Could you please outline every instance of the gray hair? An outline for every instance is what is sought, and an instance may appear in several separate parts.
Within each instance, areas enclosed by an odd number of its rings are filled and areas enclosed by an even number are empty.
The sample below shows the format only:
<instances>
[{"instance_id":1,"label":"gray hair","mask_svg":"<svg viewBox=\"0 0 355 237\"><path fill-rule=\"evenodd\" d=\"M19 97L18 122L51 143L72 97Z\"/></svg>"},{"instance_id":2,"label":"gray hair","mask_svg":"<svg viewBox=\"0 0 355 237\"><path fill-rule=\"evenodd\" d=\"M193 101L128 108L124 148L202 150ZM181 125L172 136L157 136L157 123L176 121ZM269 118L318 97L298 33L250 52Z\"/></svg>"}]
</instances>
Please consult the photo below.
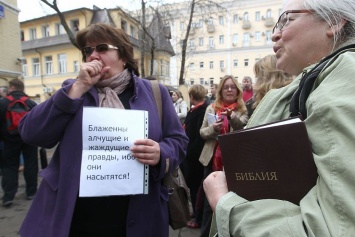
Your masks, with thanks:
<instances>
[{"instance_id":1,"label":"gray hair","mask_svg":"<svg viewBox=\"0 0 355 237\"><path fill-rule=\"evenodd\" d=\"M354 42L355 34L355 0L304 0L303 5L305 9L312 9L316 11L315 16L327 22L329 26L333 26L340 25L343 20L347 21L346 22L340 31L335 32L334 37L334 43L333 48L336 49L344 45Z\"/></svg>"}]
</instances>

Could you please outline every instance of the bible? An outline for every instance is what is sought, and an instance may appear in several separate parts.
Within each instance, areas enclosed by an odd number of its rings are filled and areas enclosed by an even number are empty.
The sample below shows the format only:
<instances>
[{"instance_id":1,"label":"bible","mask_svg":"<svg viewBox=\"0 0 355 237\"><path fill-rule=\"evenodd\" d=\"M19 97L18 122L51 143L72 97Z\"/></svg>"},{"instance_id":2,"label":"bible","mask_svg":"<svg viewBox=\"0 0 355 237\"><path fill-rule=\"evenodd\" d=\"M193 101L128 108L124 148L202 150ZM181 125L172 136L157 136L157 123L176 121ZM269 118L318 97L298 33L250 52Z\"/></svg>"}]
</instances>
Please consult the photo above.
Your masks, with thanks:
<instances>
[{"instance_id":1,"label":"bible","mask_svg":"<svg viewBox=\"0 0 355 237\"><path fill-rule=\"evenodd\" d=\"M298 205L300 200L308 193L311 188L315 186L318 175L316 166L313 159L312 151L305 124L300 118L292 118L277 122L241 130L218 136L227 183L229 190L250 201L262 199L273 199L286 200Z\"/></svg>"}]
</instances>

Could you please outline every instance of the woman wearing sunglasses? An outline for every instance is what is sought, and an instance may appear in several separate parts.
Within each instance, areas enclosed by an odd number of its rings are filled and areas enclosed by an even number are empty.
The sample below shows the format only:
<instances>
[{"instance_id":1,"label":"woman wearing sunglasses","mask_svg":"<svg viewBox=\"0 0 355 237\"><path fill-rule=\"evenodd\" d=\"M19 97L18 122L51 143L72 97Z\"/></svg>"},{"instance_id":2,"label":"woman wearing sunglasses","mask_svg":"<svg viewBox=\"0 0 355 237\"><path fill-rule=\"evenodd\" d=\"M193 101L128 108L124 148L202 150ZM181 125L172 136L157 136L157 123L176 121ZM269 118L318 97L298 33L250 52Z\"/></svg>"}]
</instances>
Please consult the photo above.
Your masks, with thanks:
<instances>
[{"instance_id":1,"label":"woman wearing sunglasses","mask_svg":"<svg viewBox=\"0 0 355 237\"><path fill-rule=\"evenodd\" d=\"M77 78L66 80L61 88L51 98L37 106L22 121L20 128L23 140L31 144L48 148L58 145L49 165L42 173L43 179L36 196L20 230L21 236L52 237L103 236L108 237L125 236L129 237L144 236L156 236L167 237L169 232L167 201L168 197L167 188L162 185L162 178L177 167L185 156L185 152L188 140L171 103L170 94L164 86L160 84L163 112L163 120L161 124L150 82L139 78L137 62L133 57L133 47L124 31L105 24L93 24L77 33L77 42L82 51L83 61ZM108 107L122 109L146 110L149 114L149 125L148 138L135 141L134 145L130 148L134 157L140 162L149 166L149 193L145 195L83 197L78 196L83 143L82 126L84 106ZM114 145L120 146L119 142Z\"/></svg>"},{"instance_id":2,"label":"woman wearing sunglasses","mask_svg":"<svg viewBox=\"0 0 355 237\"><path fill-rule=\"evenodd\" d=\"M240 196L228 191L224 173L216 172L210 175L204 182L204 187L210 204L216 215L216 225L219 236L291 236L295 237L304 236L355 236L355 207L354 203L355 191L355 162L354 158L355 118L355 86L354 82L355 68L355 0L287 0L284 5L285 12L281 15L274 28L272 39L274 43L274 49L277 59L277 68L298 77L286 87L270 91L263 99L254 112L246 127L250 127L284 119L290 116L303 115L312 148L313 158L318 170L318 178L316 184L303 198L298 205L286 201L273 199L253 201L249 201Z\"/></svg>"}]
</instances>

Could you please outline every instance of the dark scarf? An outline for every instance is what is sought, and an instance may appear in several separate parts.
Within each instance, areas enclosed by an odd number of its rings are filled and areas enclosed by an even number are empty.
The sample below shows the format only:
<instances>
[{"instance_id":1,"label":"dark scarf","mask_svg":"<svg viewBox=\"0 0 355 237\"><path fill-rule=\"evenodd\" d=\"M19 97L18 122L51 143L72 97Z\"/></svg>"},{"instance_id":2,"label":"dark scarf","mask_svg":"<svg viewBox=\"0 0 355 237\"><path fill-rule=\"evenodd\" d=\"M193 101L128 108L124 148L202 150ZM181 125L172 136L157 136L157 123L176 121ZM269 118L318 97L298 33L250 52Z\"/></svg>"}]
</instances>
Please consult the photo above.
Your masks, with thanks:
<instances>
[{"instance_id":1,"label":"dark scarf","mask_svg":"<svg viewBox=\"0 0 355 237\"><path fill-rule=\"evenodd\" d=\"M328 56L324 58L313 68L307 73L303 74L300 82L299 87L292 96L290 104L290 113L291 111L290 117L300 116L301 115L303 119L307 118L306 102L309 96L313 89L314 83L318 77L319 73L323 70L327 63L336 55L340 52L343 53L347 49L351 48L355 48L355 44L352 44L341 48Z\"/></svg>"}]
</instances>

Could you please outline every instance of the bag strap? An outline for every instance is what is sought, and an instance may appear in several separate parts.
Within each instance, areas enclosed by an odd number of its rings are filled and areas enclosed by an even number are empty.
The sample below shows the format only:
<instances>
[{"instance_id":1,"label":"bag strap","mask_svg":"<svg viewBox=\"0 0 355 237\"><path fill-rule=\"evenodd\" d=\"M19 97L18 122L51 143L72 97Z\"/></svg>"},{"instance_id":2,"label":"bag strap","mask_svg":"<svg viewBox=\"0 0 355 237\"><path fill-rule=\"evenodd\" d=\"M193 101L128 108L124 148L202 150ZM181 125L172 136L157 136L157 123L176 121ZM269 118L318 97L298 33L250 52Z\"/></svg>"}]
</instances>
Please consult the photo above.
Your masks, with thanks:
<instances>
[{"instance_id":1,"label":"bag strap","mask_svg":"<svg viewBox=\"0 0 355 237\"><path fill-rule=\"evenodd\" d=\"M155 97L156 107L157 107L160 120L160 121L162 125L162 103L161 94L159 86L159 82L156 80L150 80L151 86L153 91L154 99ZM168 159L166 159L166 164L165 173L168 173L170 164L170 160Z\"/></svg>"},{"instance_id":2,"label":"bag strap","mask_svg":"<svg viewBox=\"0 0 355 237\"><path fill-rule=\"evenodd\" d=\"M328 62L332 61L332 59L337 57L351 48L355 48L355 44L351 44L336 51L323 59L312 69L309 72L302 75L302 78L298 88L293 95L290 102L290 117L300 116L301 115L303 119L307 118L306 102L309 96L313 89L315 82L319 75L323 70L323 69L329 65Z\"/></svg>"},{"instance_id":3,"label":"bag strap","mask_svg":"<svg viewBox=\"0 0 355 237\"><path fill-rule=\"evenodd\" d=\"M8 101L9 99L9 103L10 102L14 101L14 97L11 95L9 95L5 97Z\"/></svg>"},{"instance_id":4,"label":"bag strap","mask_svg":"<svg viewBox=\"0 0 355 237\"><path fill-rule=\"evenodd\" d=\"M160 120L161 124L162 122L162 103L161 94L159 86L159 82L156 80L150 80L151 85L153 92L156 104L157 107Z\"/></svg>"}]
</instances>

